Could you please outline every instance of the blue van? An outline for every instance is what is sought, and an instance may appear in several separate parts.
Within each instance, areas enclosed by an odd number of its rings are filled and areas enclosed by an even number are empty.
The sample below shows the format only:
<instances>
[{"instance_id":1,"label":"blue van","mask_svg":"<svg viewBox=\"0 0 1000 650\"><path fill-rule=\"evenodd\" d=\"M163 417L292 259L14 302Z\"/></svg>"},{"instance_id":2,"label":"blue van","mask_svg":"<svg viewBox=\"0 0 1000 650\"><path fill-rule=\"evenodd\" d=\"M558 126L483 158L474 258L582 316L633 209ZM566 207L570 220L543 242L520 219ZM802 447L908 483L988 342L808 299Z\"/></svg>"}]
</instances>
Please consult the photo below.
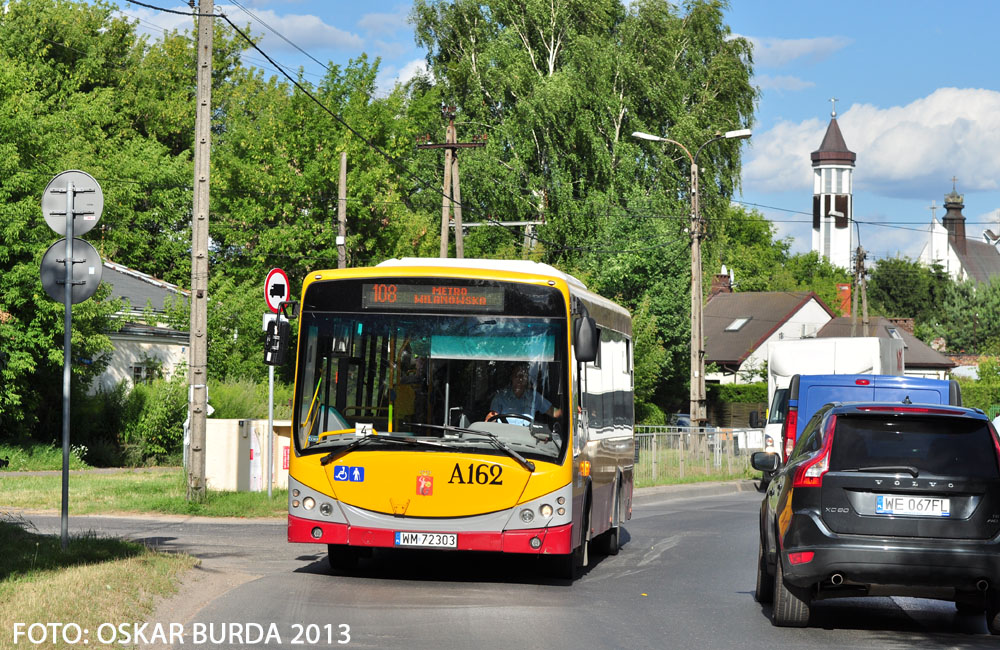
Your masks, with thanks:
<instances>
[{"instance_id":1,"label":"blue van","mask_svg":"<svg viewBox=\"0 0 1000 650\"><path fill-rule=\"evenodd\" d=\"M782 443L783 458L787 459L797 439L812 416L825 404L833 402L892 402L909 404L962 405L961 391L957 381L890 375L794 375L789 385L787 396L787 410L782 431Z\"/></svg>"}]
</instances>

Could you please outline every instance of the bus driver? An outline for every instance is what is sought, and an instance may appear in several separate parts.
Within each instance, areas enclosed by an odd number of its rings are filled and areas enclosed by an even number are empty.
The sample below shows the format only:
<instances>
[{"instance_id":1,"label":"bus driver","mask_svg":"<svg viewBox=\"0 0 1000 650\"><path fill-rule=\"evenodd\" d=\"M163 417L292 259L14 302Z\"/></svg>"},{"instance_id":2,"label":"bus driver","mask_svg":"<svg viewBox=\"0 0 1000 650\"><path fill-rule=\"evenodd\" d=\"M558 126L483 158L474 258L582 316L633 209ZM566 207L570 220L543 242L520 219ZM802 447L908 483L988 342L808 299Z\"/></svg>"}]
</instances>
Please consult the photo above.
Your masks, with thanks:
<instances>
[{"instance_id":1,"label":"bus driver","mask_svg":"<svg viewBox=\"0 0 1000 650\"><path fill-rule=\"evenodd\" d=\"M499 416L510 414L527 416L529 420L521 418L511 418L510 423L528 426L538 412L558 419L561 415L561 409L556 408L543 396L530 387L529 380L528 363L518 363L513 367L510 378L510 386L497 392L491 402L490 411L486 417L487 422Z\"/></svg>"}]
</instances>

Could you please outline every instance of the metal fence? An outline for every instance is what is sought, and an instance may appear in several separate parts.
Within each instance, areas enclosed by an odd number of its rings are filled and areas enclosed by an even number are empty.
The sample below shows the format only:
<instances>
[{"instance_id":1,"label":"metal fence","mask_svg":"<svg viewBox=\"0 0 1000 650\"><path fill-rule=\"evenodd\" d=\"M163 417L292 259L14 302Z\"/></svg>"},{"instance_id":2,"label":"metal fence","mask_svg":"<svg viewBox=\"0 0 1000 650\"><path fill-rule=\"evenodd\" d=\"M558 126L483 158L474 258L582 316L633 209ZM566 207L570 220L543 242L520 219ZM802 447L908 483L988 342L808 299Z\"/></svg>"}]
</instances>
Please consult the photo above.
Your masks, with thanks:
<instances>
[{"instance_id":1,"label":"metal fence","mask_svg":"<svg viewBox=\"0 0 1000 650\"><path fill-rule=\"evenodd\" d=\"M634 478L636 486L646 486L679 481L708 480L750 476L752 471L749 462L751 452L762 448L762 429L708 428L665 426L635 426L635 469Z\"/></svg>"}]
</instances>

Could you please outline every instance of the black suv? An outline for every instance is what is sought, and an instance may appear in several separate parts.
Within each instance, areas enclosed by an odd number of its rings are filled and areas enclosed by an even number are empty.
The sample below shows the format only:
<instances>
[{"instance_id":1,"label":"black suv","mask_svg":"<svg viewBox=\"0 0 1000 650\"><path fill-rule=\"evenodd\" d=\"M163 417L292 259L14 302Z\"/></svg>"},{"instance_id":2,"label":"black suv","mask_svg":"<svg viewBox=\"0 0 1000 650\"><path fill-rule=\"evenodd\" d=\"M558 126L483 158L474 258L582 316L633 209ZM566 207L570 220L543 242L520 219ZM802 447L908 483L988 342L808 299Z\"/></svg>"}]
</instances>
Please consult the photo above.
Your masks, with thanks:
<instances>
[{"instance_id":1,"label":"black suv","mask_svg":"<svg viewBox=\"0 0 1000 650\"><path fill-rule=\"evenodd\" d=\"M783 468L776 455L758 451L751 459L756 470L776 472L761 506L756 598L760 603L773 602L772 623L781 626L807 626L811 602L822 598L871 595L903 595L953 600L960 613L986 613L989 632L1000 635L1000 438L981 410L950 406L873 403L832 403L821 408L808 423Z\"/></svg>"}]
</instances>

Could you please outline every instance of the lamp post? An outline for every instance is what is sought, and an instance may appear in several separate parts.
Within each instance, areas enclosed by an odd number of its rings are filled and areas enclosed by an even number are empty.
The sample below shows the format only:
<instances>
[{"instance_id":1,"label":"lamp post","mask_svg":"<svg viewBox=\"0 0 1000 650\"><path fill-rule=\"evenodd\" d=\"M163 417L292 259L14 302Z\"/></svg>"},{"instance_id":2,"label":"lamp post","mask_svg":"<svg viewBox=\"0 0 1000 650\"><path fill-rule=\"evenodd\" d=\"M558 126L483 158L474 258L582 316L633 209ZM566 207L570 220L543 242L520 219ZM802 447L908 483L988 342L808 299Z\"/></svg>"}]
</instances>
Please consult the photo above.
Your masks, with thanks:
<instances>
[{"instance_id":1,"label":"lamp post","mask_svg":"<svg viewBox=\"0 0 1000 650\"><path fill-rule=\"evenodd\" d=\"M693 425L703 427L707 423L705 376L702 288L701 242L703 231L699 210L698 161L700 154L709 143L724 139L745 139L751 136L751 129L740 129L719 134L701 145L693 156L685 146L675 140L637 131L632 133L632 137L651 141L672 143L681 148L691 161L691 179L690 183L691 217L690 234L692 243L691 262L691 351L690 386L690 416Z\"/></svg>"}]
</instances>

